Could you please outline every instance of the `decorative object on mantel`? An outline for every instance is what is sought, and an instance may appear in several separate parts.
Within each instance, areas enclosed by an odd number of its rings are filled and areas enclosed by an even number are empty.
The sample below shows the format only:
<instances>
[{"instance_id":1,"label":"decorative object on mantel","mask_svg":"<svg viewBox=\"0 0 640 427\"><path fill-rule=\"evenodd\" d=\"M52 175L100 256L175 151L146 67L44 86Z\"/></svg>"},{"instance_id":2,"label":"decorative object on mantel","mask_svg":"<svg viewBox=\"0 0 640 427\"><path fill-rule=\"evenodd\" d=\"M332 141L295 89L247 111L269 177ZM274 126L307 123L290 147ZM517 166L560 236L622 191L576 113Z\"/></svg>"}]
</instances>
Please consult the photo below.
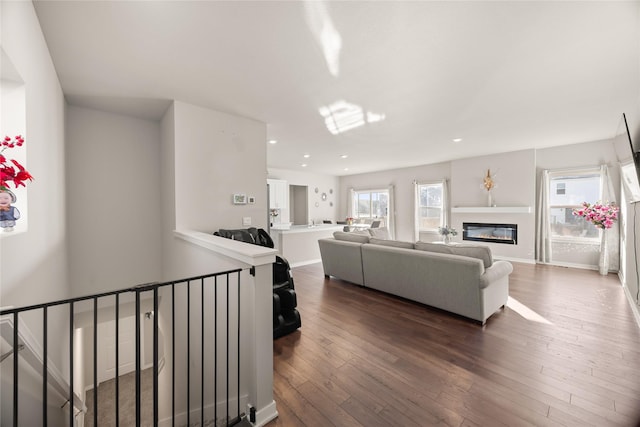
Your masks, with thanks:
<instances>
[{"instance_id":1,"label":"decorative object on mantel","mask_svg":"<svg viewBox=\"0 0 640 427\"><path fill-rule=\"evenodd\" d=\"M444 225L446 226L440 227L438 229L438 233L443 236L443 241L446 245L447 244L451 242L451 238L452 236L456 236L458 234L457 230L451 227Z\"/></svg>"},{"instance_id":2,"label":"decorative object on mantel","mask_svg":"<svg viewBox=\"0 0 640 427\"><path fill-rule=\"evenodd\" d=\"M9 189L11 181L16 189L20 186L26 187L25 182L34 180L32 176L19 162L14 159L7 159L3 153L7 150L17 147L21 147L24 143L24 139L20 134L14 138L7 136L2 140L0 154L0 227L6 232L12 231L16 220L20 218L20 211L15 207L11 205L17 201L16 195ZM9 162L13 163L12 166Z\"/></svg>"},{"instance_id":3,"label":"decorative object on mantel","mask_svg":"<svg viewBox=\"0 0 640 427\"><path fill-rule=\"evenodd\" d=\"M609 270L609 257L606 231L613 226L618 217L619 207L614 203L602 203L598 202L592 205L584 201L580 207L572 210L573 215L583 217L586 221L591 223L596 227L602 230L601 235L599 266L599 273L602 275L607 275Z\"/></svg>"},{"instance_id":4,"label":"decorative object on mantel","mask_svg":"<svg viewBox=\"0 0 640 427\"><path fill-rule=\"evenodd\" d=\"M346 221L348 225L352 225L354 220L355 219L351 217L347 217L346 220Z\"/></svg>"},{"instance_id":5,"label":"decorative object on mantel","mask_svg":"<svg viewBox=\"0 0 640 427\"><path fill-rule=\"evenodd\" d=\"M494 206L492 198L492 192L491 194L492 189L496 186L494 179L496 174L492 175L490 169L488 169L486 175L483 180L483 187L487 192L487 206L490 207Z\"/></svg>"}]
</instances>

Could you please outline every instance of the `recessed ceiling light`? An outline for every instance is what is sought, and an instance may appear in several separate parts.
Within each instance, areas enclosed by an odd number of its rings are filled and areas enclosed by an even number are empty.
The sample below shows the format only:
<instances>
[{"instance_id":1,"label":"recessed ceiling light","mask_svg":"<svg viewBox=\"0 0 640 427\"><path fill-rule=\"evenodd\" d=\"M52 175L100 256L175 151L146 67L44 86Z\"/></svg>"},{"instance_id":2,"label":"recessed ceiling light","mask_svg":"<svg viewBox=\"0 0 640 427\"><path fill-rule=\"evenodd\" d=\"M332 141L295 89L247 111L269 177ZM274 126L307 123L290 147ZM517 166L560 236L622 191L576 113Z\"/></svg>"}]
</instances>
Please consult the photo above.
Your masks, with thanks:
<instances>
[{"instance_id":1,"label":"recessed ceiling light","mask_svg":"<svg viewBox=\"0 0 640 427\"><path fill-rule=\"evenodd\" d=\"M307 167L307 164L301 164L302 167Z\"/></svg>"},{"instance_id":2,"label":"recessed ceiling light","mask_svg":"<svg viewBox=\"0 0 640 427\"><path fill-rule=\"evenodd\" d=\"M310 154L304 154L303 157L306 158L310 158L311 157Z\"/></svg>"},{"instance_id":3,"label":"recessed ceiling light","mask_svg":"<svg viewBox=\"0 0 640 427\"><path fill-rule=\"evenodd\" d=\"M455 138L454 137L453 142L461 142L462 140L462 138Z\"/></svg>"},{"instance_id":4,"label":"recessed ceiling light","mask_svg":"<svg viewBox=\"0 0 640 427\"><path fill-rule=\"evenodd\" d=\"M277 142L278 141L273 139L268 141L270 145L271 144L276 144Z\"/></svg>"},{"instance_id":5,"label":"recessed ceiling light","mask_svg":"<svg viewBox=\"0 0 640 427\"><path fill-rule=\"evenodd\" d=\"M343 160L344 159L348 158L348 155L346 154L344 154L340 156Z\"/></svg>"},{"instance_id":6,"label":"recessed ceiling light","mask_svg":"<svg viewBox=\"0 0 640 427\"><path fill-rule=\"evenodd\" d=\"M348 171L350 169L348 168L344 168L345 171Z\"/></svg>"}]
</instances>

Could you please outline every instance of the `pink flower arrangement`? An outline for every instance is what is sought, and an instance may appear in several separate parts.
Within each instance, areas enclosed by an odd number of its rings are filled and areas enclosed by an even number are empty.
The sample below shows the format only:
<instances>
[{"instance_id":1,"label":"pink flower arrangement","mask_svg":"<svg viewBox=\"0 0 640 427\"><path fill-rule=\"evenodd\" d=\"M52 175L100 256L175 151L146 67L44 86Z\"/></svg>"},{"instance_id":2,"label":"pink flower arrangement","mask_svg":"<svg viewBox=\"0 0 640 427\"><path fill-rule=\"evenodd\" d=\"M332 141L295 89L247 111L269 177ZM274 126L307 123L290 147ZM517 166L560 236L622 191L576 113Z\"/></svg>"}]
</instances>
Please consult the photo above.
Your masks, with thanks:
<instances>
[{"instance_id":1,"label":"pink flower arrangement","mask_svg":"<svg viewBox=\"0 0 640 427\"><path fill-rule=\"evenodd\" d=\"M9 190L9 184L11 181L16 189L19 186L25 186L25 182L34 180L32 176L19 162L14 159L8 159L3 153L7 150L16 147L21 147L25 142L22 136L19 135L14 138L7 136L1 140L0 145L0 191Z\"/></svg>"},{"instance_id":2,"label":"pink flower arrangement","mask_svg":"<svg viewBox=\"0 0 640 427\"><path fill-rule=\"evenodd\" d=\"M586 202L583 202L580 208L573 209L573 215L584 217L586 221L593 223L597 228L606 229L611 228L618 217L619 207L614 204L616 203L609 203L603 204L598 202L592 205Z\"/></svg>"}]
</instances>

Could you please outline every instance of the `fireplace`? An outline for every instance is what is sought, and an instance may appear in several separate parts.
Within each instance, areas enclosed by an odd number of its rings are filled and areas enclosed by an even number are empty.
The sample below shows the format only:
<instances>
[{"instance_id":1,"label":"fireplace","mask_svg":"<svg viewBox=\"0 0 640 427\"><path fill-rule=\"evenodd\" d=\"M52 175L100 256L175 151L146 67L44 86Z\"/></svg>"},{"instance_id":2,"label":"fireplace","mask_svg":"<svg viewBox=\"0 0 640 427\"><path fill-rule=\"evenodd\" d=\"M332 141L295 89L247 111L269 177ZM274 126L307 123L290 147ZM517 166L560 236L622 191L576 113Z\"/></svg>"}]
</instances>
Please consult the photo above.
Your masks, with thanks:
<instances>
[{"instance_id":1,"label":"fireplace","mask_svg":"<svg viewBox=\"0 0 640 427\"><path fill-rule=\"evenodd\" d=\"M469 223L463 222L463 240L486 242L508 244L517 245L517 224L476 223Z\"/></svg>"}]
</instances>

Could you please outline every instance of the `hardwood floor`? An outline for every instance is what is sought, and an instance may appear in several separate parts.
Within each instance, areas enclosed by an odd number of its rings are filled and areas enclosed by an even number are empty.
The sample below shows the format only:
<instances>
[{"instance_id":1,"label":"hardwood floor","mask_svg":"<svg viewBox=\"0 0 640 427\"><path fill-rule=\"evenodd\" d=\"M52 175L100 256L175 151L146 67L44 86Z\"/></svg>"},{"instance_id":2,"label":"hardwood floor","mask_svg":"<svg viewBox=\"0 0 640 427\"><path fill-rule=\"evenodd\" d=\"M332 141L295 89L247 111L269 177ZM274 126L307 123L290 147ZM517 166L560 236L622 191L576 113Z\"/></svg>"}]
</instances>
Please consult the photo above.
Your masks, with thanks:
<instances>
[{"instance_id":1,"label":"hardwood floor","mask_svg":"<svg viewBox=\"0 0 640 427\"><path fill-rule=\"evenodd\" d=\"M267 426L464 426L637 426L640 419L640 332L616 275L604 276L592 271L514 263L510 284L511 301L508 307L489 318L485 327L466 319L335 279L325 280L320 264L296 268L293 273L303 325L300 330L274 341L274 394L280 416ZM516 311L517 301L541 317L530 321Z\"/></svg>"}]
</instances>

